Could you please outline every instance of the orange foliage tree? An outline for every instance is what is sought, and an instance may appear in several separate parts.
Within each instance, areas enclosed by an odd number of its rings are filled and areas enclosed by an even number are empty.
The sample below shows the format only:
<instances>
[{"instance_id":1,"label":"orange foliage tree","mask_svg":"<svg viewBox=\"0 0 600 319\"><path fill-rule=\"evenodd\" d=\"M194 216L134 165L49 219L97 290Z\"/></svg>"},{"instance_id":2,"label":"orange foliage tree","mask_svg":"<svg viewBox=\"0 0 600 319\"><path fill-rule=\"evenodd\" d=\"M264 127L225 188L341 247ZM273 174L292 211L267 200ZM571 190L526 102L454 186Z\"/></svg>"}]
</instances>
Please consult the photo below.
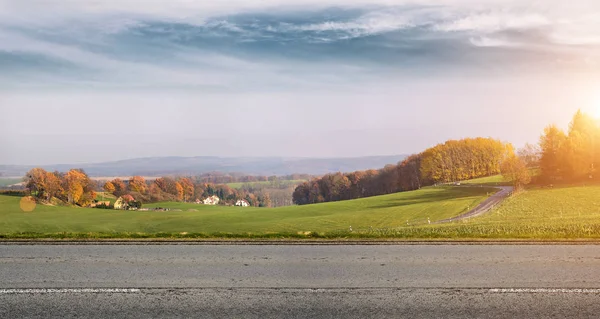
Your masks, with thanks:
<instances>
[{"instance_id":1,"label":"orange foliage tree","mask_svg":"<svg viewBox=\"0 0 600 319\"><path fill-rule=\"evenodd\" d=\"M129 181L129 190L133 192L141 193L142 194L146 193L147 187L147 186L146 182L144 178L140 176L133 176Z\"/></svg>"}]
</instances>

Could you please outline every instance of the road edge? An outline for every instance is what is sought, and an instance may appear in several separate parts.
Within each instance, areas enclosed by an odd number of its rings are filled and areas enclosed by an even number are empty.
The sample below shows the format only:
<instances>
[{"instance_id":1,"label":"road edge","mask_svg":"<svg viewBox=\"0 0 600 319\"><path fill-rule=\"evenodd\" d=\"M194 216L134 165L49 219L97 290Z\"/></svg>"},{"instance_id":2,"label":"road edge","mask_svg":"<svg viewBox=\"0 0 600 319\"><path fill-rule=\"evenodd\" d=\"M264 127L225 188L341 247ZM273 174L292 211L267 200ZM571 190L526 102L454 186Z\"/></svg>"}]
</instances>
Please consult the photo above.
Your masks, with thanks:
<instances>
[{"instance_id":1,"label":"road edge","mask_svg":"<svg viewBox=\"0 0 600 319\"><path fill-rule=\"evenodd\" d=\"M0 246L5 245L233 245L321 245L325 246L342 245L395 245L399 246L422 245L525 245L600 245L600 240L596 239L590 240L581 239L549 240L521 240L517 239L503 240L392 240L383 241L379 240L45 240L39 239L31 240L24 239L20 240L0 240Z\"/></svg>"}]
</instances>

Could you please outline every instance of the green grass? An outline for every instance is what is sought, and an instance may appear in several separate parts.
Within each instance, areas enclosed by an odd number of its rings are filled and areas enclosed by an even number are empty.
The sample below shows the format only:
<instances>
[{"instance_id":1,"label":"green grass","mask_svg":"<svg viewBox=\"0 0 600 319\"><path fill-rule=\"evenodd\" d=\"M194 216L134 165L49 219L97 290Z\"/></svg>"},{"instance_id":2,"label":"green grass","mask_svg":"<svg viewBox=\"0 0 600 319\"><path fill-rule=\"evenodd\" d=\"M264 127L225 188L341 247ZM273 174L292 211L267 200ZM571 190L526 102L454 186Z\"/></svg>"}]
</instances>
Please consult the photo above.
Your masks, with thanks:
<instances>
[{"instance_id":1,"label":"green grass","mask_svg":"<svg viewBox=\"0 0 600 319\"><path fill-rule=\"evenodd\" d=\"M228 186L234 189L239 189L246 185L255 186L268 186L273 184L275 182L267 181L260 181L256 182L245 182L227 183ZM283 180L278 182L279 185L297 185L305 181L306 180Z\"/></svg>"},{"instance_id":2,"label":"green grass","mask_svg":"<svg viewBox=\"0 0 600 319\"><path fill-rule=\"evenodd\" d=\"M475 185L494 186L498 186L511 185L511 183L504 180L504 178L500 175L495 175L493 176L485 177L463 181L462 180L461 184L466 185Z\"/></svg>"},{"instance_id":3,"label":"green grass","mask_svg":"<svg viewBox=\"0 0 600 319\"><path fill-rule=\"evenodd\" d=\"M449 224L389 230L387 236L399 238L449 238L472 239L534 239L549 240L600 239L600 185L591 186L568 186L553 188L547 188L533 187L508 199L495 209L488 213L479 217Z\"/></svg>"},{"instance_id":4,"label":"green grass","mask_svg":"<svg viewBox=\"0 0 600 319\"><path fill-rule=\"evenodd\" d=\"M417 228L413 226L406 226L407 222L412 225L422 225L427 223L427 218L434 221L456 216L475 206L484 199L491 189L482 187L433 187L415 191L341 202L274 208L253 208L210 206L182 203L158 203L144 207L167 207L183 211L157 212L141 212L63 207L38 206L34 212L28 213L21 212L18 205L19 197L0 196L0 237L10 238L25 237L127 238L144 237L283 237L308 236L332 237L336 238L348 236L350 225L356 230L351 235L360 234L362 230L377 231L384 229L407 228Z\"/></svg>"},{"instance_id":5,"label":"green grass","mask_svg":"<svg viewBox=\"0 0 600 319\"><path fill-rule=\"evenodd\" d=\"M18 207L19 197L0 196L0 238L230 238L320 238L343 239L444 239L501 240L505 239L552 240L600 239L600 185L582 186L572 185L552 188L532 187L506 200L502 205L483 216L449 224L427 225L427 217L434 221L458 215L483 200L491 189L487 187L433 187L415 191L342 202L275 208L250 208L196 205L185 203L159 203L145 207L166 207L182 211L158 212L137 212L40 206L32 213L21 212Z\"/></svg>"},{"instance_id":6,"label":"green grass","mask_svg":"<svg viewBox=\"0 0 600 319\"><path fill-rule=\"evenodd\" d=\"M111 193L101 192L97 192L96 200L101 201L110 201L111 204L114 204L117 198L112 194Z\"/></svg>"}]
</instances>

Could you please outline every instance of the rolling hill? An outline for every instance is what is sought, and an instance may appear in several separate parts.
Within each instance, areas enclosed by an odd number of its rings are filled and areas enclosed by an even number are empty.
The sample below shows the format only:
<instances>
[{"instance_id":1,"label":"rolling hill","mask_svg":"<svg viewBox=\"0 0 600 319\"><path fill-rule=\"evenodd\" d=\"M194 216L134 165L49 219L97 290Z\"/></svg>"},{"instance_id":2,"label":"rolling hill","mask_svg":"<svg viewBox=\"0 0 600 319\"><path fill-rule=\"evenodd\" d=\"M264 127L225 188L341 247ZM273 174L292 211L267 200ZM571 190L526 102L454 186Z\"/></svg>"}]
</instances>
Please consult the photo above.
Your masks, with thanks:
<instances>
[{"instance_id":1,"label":"rolling hill","mask_svg":"<svg viewBox=\"0 0 600 319\"><path fill-rule=\"evenodd\" d=\"M244 157L163 157L143 158L101 163L81 164L43 165L38 166L28 165L0 165L0 176L22 176L30 169L34 167L41 167L49 171L66 171L72 168L82 168L91 176L125 176L138 175L149 176L172 175L198 175L211 172L232 173L240 173L252 175L278 175L305 174L318 175L336 172L349 172L358 170L375 169L381 168L388 164L395 164L404 159L406 155L396 155L392 156L376 156L349 158L300 158L266 157L262 158Z\"/></svg>"},{"instance_id":2,"label":"rolling hill","mask_svg":"<svg viewBox=\"0 0 600 319\"><path fill-rule=\"evenodd\" d=\"M389 228L428 224L428 218L432 222L459 215L484 200L493 189L482 187L432 187L414 191L346 201L300 206L291 206L275 208L263 208L210 206L186 203L167 203L146 204L146 208L156 207L171 208L169 212L155 211L124 211L68 207L38 206L33 212L25 213L19 209L19 197L0 196L0 237L114 237L129 238L138 236L178 236L182 234L195 234L203 236L218 236L222 234L232 237L243 237L252 234L258 236L287 235L307 232L326 235L348 231L351 225L356 232L373 228Z\"/></svg>"}]
</instances>

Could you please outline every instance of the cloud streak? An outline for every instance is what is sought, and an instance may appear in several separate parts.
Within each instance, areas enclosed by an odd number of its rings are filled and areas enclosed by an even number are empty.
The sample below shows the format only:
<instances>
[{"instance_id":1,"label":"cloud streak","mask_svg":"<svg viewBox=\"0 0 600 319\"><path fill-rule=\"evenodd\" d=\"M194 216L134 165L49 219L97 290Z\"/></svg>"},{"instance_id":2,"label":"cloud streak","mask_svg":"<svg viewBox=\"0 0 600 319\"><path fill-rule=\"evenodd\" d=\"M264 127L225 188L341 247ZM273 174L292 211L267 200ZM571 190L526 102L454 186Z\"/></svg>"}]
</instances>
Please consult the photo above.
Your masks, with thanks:
<instances>
[{"instance_id":1,"label":"cloud streak","mask_svg":"<svg viewBox=\"0 0 600 319\"><path fill-rule=\"evenodd\" d=\"M13 63L12 73L0 75L3 82L30 77L27 83L51 76L76 75L73 81L108 86L189 87L255 89L260 86L280 88L301 86L346 85L348 77L357 82L387 77L394 72L409 74L416 69L442 72L457 68L468 70L504 67L519 69L522 64L533 65L541 69L565 67L559 61L570 61L568 68L582 68L597 64L600 39L594 32L600 28L598 15L589 13L592 8L600 9L600 5L590 1L565 11L558 1L549 0L544 7L513 1L493 0L477 7L470 0L426 1L384 1L368 4L363 1L340 2L326 1L285 2L273 0L258 2L193 2L176 0L165 6L163 2L149 1L143 6L132 0L117 2L48 1L28 0L27 8L20 2L0 0L0 66L28 55L18 64ZM66 71L56 75L56 66Z\"/></svg>"}]
</instances>

